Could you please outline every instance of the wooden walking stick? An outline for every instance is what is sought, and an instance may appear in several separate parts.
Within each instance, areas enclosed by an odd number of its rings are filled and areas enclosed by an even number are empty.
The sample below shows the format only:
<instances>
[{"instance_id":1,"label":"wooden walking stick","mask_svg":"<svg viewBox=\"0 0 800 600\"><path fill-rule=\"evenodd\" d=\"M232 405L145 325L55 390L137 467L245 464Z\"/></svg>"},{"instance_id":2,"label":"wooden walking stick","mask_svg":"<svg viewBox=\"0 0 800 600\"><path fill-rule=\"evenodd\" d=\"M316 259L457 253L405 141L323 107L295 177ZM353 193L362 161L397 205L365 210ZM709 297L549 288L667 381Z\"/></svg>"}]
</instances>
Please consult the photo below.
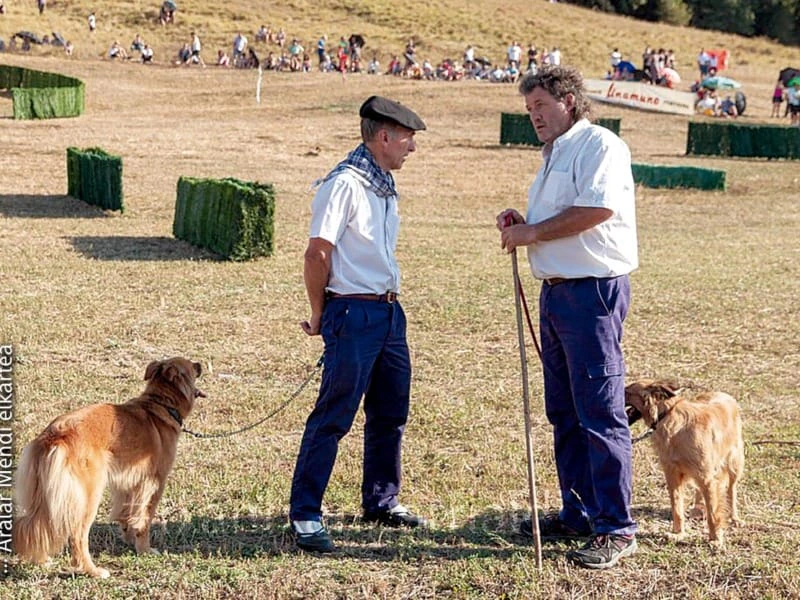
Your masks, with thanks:
<instances>
[{"instance_id":1,"label":"wooden walking stick","mask_svg":"<svg viewBox=\"0 0 800 600\"><path fill-rule=\"evenodd\" d=\"M516 247L511 256L512 262L515 297L517 328L518 332L523 398L524 423L525 427L529 492L531 509L532 529L535 547L536 565L538 570L542 570L542 554L535 477L535 471L529 395L527 360L522 315L521 287L518 266Z\"/></svg>"}]
</instances>

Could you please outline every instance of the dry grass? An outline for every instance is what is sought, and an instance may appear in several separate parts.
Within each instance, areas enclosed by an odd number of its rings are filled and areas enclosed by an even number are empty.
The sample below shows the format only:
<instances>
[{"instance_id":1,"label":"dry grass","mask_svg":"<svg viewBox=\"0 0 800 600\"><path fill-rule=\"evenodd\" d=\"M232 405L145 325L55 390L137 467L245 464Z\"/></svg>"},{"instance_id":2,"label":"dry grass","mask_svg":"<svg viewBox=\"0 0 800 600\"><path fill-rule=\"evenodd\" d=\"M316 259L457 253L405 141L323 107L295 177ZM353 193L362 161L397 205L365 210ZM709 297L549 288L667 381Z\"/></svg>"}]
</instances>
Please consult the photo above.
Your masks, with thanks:
<instances>
[{"instance_id":1,"label":"dry grass","mask_svg":"<svg viewBox=\"0 0 800 600\"><path fill-rule=\"evenodd\" d=\"M0 342L14 344L18 360L15 434L19 449L56 414L92 402L121 401L138 393L147 361L179 353L204 362L208 369L201 382L209 396L186 423L192 430L219 431L251 422L292 393L320 353L320 340L305 338L297 323L308 315L300 268L309 219L310 185L357 143L357 106L371 92L396 97L417 109L430 127L397 179L403 196L400 260L414 367L412 418L405 443L405 500L436 521L430 532L398 533L359 525L360 420L345 440L325 502L334 534L343 547L339 556L321 559L295 553L284 531L291 470L313 390L257 430L217 443L184 438L159 512L165 523L154 536L165 556L137 558L124 548L101 515L91 539L99 563L113 570L110 583L58 577L67 561L60 557L51 568L17 567L14 579L0 583L0 597L432 598L525 597L782 598L800 595L796 561L800 456L796 447L753 445L758 439L798 439L798 267L799 194L796 163L684 157L686 119L596 106L599 116L618 116L636 162L707 165L729 171L726 193L638 190L641 266L634 276L634 304L627 324L625 344L631 375L670 376L732 393L742 404L748 460L741 510L749 525L731 532L727 553L712 553L697 525L685 544L668 539L669 503L655 458L645 442L635 448L635 515L641 526L640 553L609 574L576 570L563 560L564 545L546 545L544 572L534 571L532 547L513 532L528 507L510 260L500 252L493 220L500 208L524 205L525 190L541 158L533 149L499 147L499 112L523 110L513 86L411 82L386 77L266 74L263 104L254 103L255 73L113 64L88 58L2 56L10 63L76 75L87 83L87 113L78 119L36 122L12 121L9 98L0 97L0 273ZM278 194L275 256L245 264L227 264L170 237L176 182L180 174L274 182ZM100 146L123 157L127 214L104 214L66 196L65 147ZM624 27L637 50L646 37L670 40L687 55L709 34L637 23L543 2L527 12L546 21L540 31L555 31L554 11L579 16L590 25ZM770 84L789 51L763 42L738 39L752 62L735 70L751 97L750 121L767 118ZM399 44L409 31L440 40L434 48L449 49L437 19L413 22L402 5L395 32L385 18L340 15L330 28L382 30L386 46ZM531 364L540 505L554 506L557 496L549 432L541 407L541 380ZM509 2L492 21L482 4L458 20L497 55L505 40L492 28L522 27L521 2ZM219 21L220 40L240 21L253 30L261 19L250 3L234 0L227 5L244 19ZM292 25L311 36L311 6L296 0ZM586 47L606 51L606 41L588 36ZM426 3L449 15L457 2ZM605 53L585 67L602 69ZM526 276L528 296L535 298L535 284ZM384 4L364 3L377 15ZM580 53L564 41L565 55ZM335 14L323 1L323 17Z\"/></svg>"}]
</instances>

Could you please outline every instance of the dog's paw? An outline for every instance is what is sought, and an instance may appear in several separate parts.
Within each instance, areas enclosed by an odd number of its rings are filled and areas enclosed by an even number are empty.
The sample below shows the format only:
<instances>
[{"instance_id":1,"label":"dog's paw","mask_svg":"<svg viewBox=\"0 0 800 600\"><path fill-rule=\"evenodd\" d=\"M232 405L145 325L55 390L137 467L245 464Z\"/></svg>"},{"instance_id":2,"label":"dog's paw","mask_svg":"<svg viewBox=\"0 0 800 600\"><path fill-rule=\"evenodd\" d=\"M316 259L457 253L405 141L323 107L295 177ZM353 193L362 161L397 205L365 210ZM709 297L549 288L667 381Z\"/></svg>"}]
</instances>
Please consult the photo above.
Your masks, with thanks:
<instances>
[{"instance_id":1,"label":"dog's paw","mask_svg":"<svg viewBox=\"0 0 800 600\"><path fill-rule=\"evenodd\" d=\"M684 531L680 531L676 532L672 531L667 533L668 539L674 542L681 542L687 539L687 533Z\"/></svg>"},{"instance_id":2,"label":"dog's paw","mask_svg":"<svg viewBox=\"0 0 800 600\"><path fill-rule=\"evenodd\" d=\"M742 527L746 525L746 523L743 519L739 518L731 518L729 523L733 526L738 527Z\"/></svg>"},{"instance_id":3,"label":"dog's paw","mask_svg":"<svg viewBox=\"0 0 800 600\"><path fill-rule=\"evenodd\" d=\"M104 568L97 567L89 571L86 573L92 577L100 579L108 579L110 576L110 572Z\"/></svg>"},{"instance_id":4,"label":"dog's paw","mask_svg":"<svg viewBox=\"0 0 800 600\"><path fill-rule=\"evenodd\" d=\"M161 552L158 550L154 548L149 548L146 552L152 555L161 555Z\"/></svg>"}]
</instances>

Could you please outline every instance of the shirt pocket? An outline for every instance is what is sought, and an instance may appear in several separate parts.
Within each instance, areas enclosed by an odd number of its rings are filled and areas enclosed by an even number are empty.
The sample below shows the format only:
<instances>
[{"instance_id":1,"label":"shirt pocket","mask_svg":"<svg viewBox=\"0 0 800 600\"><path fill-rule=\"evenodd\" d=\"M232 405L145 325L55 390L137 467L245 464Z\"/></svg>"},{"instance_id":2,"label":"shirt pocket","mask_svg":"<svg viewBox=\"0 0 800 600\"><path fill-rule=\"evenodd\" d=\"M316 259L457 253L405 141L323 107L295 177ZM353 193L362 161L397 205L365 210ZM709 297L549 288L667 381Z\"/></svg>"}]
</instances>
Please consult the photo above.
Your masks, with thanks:
<instances>
[{"instance_id":1,"label":"shirt pocket","mask_svg":"<svg viewBox=\"0 0 800 600\"><path fill-rule=\"evenodd\" d=\"M541 200L552 207L562 209L573 205L577 195L577 189L573 181L571 172L565 171L561 171L551 170L546 176L541 189Z\"/></svg>"}]
</instances>

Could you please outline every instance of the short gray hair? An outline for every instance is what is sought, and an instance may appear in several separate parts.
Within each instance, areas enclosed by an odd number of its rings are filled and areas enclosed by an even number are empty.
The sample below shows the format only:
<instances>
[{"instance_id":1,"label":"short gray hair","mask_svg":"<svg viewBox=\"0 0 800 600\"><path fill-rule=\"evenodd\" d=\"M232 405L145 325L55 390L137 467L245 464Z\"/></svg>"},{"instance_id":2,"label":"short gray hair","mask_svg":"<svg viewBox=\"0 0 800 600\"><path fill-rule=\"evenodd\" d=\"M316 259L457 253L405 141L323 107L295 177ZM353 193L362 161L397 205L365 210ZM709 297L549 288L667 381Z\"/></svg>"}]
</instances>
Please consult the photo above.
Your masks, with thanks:
<instances>
[{"instance_id":1,"label":"short gray hair","mask_svg":"<svg viewBox=\"0 0 800 600\"><path fill-rule=\"evenodd\" d=\"M518 90L523 96L528 94L537 88L541 88L561 102L569 93L575 97L575 105L573 111L573 116L575 121L588 117L591 110L590 101L586 95L582 75L576 68L566 66L544 65L535 73L526 73L519 82Z\"/></svg>"},{"instance_id":2,"label":"short gray hair","mask_svg":"<svg viewBox=\"0 0 800 600\"><path fill-rule=\"evenodd\" d=\"M368 142L373 140L381 129L387 129L392 134L394 134L395 127L392 123L384 121L379 121L368 118L361 118L361 136L363 142Z\"/></svg>"}]
</instances>

